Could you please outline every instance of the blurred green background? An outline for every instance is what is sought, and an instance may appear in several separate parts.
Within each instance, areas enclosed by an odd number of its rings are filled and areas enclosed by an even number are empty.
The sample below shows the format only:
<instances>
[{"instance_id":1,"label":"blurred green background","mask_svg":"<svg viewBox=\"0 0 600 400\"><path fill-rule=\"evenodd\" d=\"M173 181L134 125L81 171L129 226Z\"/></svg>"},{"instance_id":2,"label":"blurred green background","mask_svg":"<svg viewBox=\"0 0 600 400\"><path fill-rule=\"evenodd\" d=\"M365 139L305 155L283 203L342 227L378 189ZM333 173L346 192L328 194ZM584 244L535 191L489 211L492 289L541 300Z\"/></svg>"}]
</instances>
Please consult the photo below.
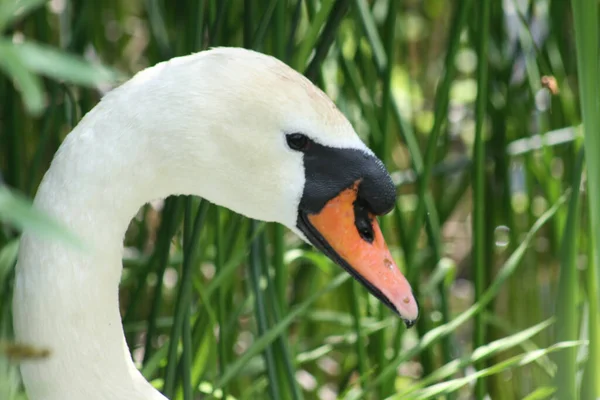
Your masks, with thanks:
<instances>
[{"instance_id":1,"label":"blurred green background","mask_svg":"<svg viewBox=\"0 0 600 400\"><path fill-rule=\"evenodd\" d=\"M279 226L252 221L198 199L179 197L145 206L131 224L125 242L124 272L120 291L123 320L129 346L144 375L170 398L297 399L373 398L414 399L594 399L600 397L599 279L597 254L600 220L596 207L600 202L600 155L598 84L598 2L594 0L108 0L0 0L0 251L0 399L23 398L16 367L22 358L45 357L44 350L11 341L11 288L20 228L25 227L68 241L69 235L28 204L62 139L110 88L142 69L169 58L217 46L243 46L279 57L325 90L391 172L399 190L396 208L380 221L394 257L413 285L423 311L416 327L407 331L397 318L332 263Z\"/></svg>"}]
</instances>

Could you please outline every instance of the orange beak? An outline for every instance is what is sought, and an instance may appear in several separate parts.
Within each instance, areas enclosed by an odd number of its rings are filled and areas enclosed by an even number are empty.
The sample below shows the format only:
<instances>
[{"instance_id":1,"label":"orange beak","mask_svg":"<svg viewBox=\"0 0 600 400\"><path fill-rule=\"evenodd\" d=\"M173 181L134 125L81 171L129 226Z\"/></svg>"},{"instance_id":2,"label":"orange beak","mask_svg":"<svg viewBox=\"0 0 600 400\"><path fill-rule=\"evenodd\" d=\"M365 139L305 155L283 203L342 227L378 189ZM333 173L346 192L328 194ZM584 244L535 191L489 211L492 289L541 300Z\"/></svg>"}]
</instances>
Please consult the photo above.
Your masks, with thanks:
<instances>
[{"instance_id":1,"label":"orange beak","mask_svg":"<svg viewBox=\"0 0 600 400\"><path fill-rule=\"evenodd\" d=\"M379 226L376 217L358 204L357 199L358 181L354 186L343 191L338 195L327 202L320 212L316 214L306 214L304 222L305 227L309 231L308 235L311 242L350 273L355 278L365 285L370 292L403 318L408 328L415 323L419 313L418 306L410 285L395 263L386 244Z\"/></svg>"}]
</instances>

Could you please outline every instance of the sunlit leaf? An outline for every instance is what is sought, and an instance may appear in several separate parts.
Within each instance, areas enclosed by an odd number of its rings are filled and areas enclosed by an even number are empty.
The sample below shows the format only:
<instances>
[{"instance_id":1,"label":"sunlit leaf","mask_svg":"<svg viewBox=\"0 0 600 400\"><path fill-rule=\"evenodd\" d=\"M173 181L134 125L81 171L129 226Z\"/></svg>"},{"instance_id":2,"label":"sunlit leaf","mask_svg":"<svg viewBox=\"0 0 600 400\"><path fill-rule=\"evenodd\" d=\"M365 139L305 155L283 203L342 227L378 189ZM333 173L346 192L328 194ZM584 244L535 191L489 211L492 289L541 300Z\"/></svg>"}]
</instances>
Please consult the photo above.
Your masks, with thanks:
<instances>
[{"instance_id":1,"label":"sunlit leaf","mask_svg":"<svg viewBox=\"0 0 600 400\"><path fill-rule=\"evenodd\" d=\"M21 230L27 230L42 237L56 239L78 247L82 247L81 241L77 238L58 222L44 213L35 208L29 201L13 192L7 186L0 186L0 220L4 222L8 223Z\"/></svg>"},{"instance_id":2,"label":"sunlit leaf","mask_svg":"<svg viewBox=\"0 0 600 400\"><path fill-rule=\"evenodd\" d=\"M321 3L319 10L309 27L299 48L295 53L297 69L301 71L305 68L310 55L313 50L318 38L318 35L326 21L327 17L331 10L334 4L334 0L326 0Z\"/></svg>"},{"instance_id":3,"label":"sunlit leaf","mask_svg":"<svg viewBox=\"0 0 600 400\"><path fill-rule=\"evenodd\" d=\"M458 373L467 366L479 361L485 360L499 353L512 348L531 338L550 326L553 320L546 320L528 329L519 332L515 334L495 341L475 349L470 355L453 361L439 368L433 373L423 379L419 380L416 384L406 390L401 394L408 396L414 391L433 383L439 382Z\"/></svg>"},{"instance_id":4,"label":"sunlit leaf","mask_svg":"<svg viewBox=\"0 0 600 400\"><path fill-rule=\"evenodd\" d=\"M43 5L48 0L4 0L0 2L0 33L13 21L26 15L30 12Z\"/></svg>"},{"instance_id":5,"label":"sunlit leaf","mask_svg":"<svg viewBox=\"0 0 600 400\"><path fill-rule=\"evenodd\" d=\"M97 64L93 64L77 56L66 53L49 46L28 41L25 41L14 45L15 54L19 57L21 62L31 71L47 76L54 79L63 80L71 83L93 87L100 84L114 83L122 77L119 73L109 68Z\"/></svg>"},{"instance_id":6,"label":"sunlit leaf","mask_svg":"<svg viewBox=\"0 0 600 400\"><path fill-rule=\"evenodd\" d=\"M18 251L19 243L19 239L13 239L4 245L4 247L0 248L0 287L4 287L5 280L8 275L12 269L16 260Z\"/></svg>"},{"instance_id":7,"label":"sunlit leaf","mask_svg":"<svg viewBox=\"0 0 600 400\"><path fill-rule=\"evenodd\" d=\"M19 378L18 369L16 365L10 362L7 358L0 354L0 398L8 400L27 400L24 394L19 392Z\"/></svg>"},{"instance_id":8,"label":"sunlit leaf","mask_svg":"<svg viewBox=\"0 0 600 400\"><path fill-rule=\"evenodd\" d=\"M580 341L573 341L569 342L561 342L547 348L526 353L516 356L485 369L483 369L465 377L455 379L434 385L416 392L408 396L396 397L398 396L391 397L390 400L426 400L433 399L452 393L473 382L478 378L498 374L504 371L512 368L524 366L536 360L553 352L579 346L585 343Z\"/></svg>"},{"instance_id":9,"label":"sunlit leaf","mask_svg":"<svg viewBox=\"0 0 600 400\"><path fill-rule=\"evenodd\" d=\"M26 107L29 112L33 114L38 114L43 110L44 104L44 96L42 83L39 77L27 69L14 45L10 42L6 40L0 39L0 67L9 78L14 82L15 86L21 93Z\"/></svg>"},{"instance_id":10,"label":"sunlit leaf","mask_svg":"<svg viewBox=\"0 0 600 400\"><path fill-rule=\"evenodd\" d=\"M526 396L523 400L539 400L551 398L552 395L556 392L556 388L552 387L544 386L546 387L540 387L538 388L533 392Z\"/></svg>"}]
</instances>

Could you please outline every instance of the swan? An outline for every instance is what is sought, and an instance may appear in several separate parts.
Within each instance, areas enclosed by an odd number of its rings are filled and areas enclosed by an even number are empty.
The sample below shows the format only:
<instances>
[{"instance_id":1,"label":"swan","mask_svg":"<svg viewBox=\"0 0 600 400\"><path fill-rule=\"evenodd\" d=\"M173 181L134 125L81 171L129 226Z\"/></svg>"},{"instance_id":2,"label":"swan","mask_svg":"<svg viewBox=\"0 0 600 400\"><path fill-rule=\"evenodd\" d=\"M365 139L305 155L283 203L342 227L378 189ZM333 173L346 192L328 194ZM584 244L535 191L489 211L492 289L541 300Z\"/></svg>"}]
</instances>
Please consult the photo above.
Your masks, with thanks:
<instances>
[{"instance_id":1,"label":"swan","mask_svg":"<svg viewBox=\"0 0 600 400\"><path fill-rule=\"evenodd\" d=\"M384 166L358 137L349 122L325 94L297 72L273 57L240 48L216 48L164 62L137 73L132 79L107 94L64 139L40 185L33 204L64 224L89 247L84 252L25 231L22 237L15 274L13 310L16 341L50 349L49 358L20 364L24 385L30 400L94 400L98 399L135 400L165 400L164 396L147 382L133 364L124 336L119 310L118 287L122 271L123 236L133 215L147 202L174 194L196 195L251 218L281 223L331 258L411 326L418 317L418 306L409 284L392 259L375 217L391 211L395 201L395 188Z\"/></svg>"}]
</instances>

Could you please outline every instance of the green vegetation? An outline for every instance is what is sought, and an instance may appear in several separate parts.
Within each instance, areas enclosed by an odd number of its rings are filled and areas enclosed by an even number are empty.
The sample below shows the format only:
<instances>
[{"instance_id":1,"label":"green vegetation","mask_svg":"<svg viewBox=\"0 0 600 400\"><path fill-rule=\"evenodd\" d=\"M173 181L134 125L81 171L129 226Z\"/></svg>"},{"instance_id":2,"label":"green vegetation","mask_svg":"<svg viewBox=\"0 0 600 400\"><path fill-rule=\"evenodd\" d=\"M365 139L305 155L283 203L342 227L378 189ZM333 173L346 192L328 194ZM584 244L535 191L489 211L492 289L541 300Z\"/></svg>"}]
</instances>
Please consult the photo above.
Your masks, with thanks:
<instances>
[{"instance_id":1,"label":"green vegetation","mask_svg":"<svg viewBox=\"0 0 600 400\"><path fill-rule=\"evenodd\" d=\"M336 266L281 227L252 221L196 198L168 198L160 208L145 206L131 225L125 241L128 251L120 290L126 338L143 374L172 399L216 398L327 399L335 398L448 399L600 399L600 212L600 104L598 100L598 2L594 0L404 0L180 0L80 1L0 0L0 10L0 202L0 399L24 399L16 367L21 358L45 356L41 350L11 341L11 289L20 228L27 227L59 240L81 245L66 229L30 207L29 203L58 146L79 119L97 103L106 90L148 65L214 46L245 46L276 56L306 75L330 95L368 144L386 164L398 186L398 205L380 221L394 257L410 280L423 308L417 326L410 330Z\"/></svg>"}]
</instances>

